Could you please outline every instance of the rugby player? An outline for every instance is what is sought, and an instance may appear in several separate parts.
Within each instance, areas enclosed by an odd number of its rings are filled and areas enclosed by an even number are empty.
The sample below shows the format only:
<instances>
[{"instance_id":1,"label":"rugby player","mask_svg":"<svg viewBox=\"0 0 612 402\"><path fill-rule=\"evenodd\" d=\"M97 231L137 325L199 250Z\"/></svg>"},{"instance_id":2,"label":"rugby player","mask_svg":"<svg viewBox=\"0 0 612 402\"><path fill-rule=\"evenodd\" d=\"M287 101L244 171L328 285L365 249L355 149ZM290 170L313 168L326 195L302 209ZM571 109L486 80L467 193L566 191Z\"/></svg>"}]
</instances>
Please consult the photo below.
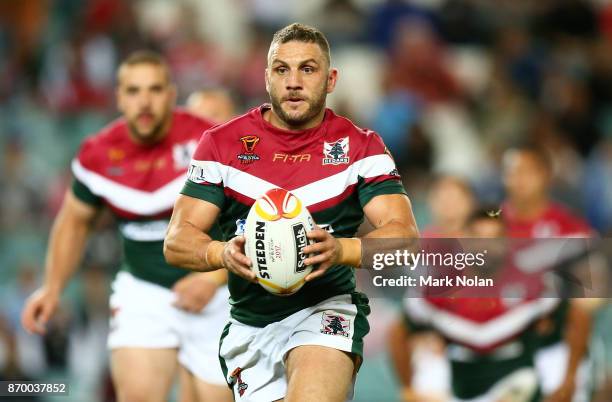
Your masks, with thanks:
<instances>
[{"instance_id":1,"label":"rugby player","mask_svg":"<svg viewBox=\"0 0 612 402\"><path fill-rule=\"evenodd\" d=\"M66 193L61 209L53 224L46 259L44 284L27 300L22 316L23 328L34 333L45 334L45 325L56 310L63 290L77 269L96 218L103 208L108 208L117 219L122 240L124 257L122 268L113 282L110 303L111 318L108 345L111 351L111 371L119 402L158 402L166 401L179 365L185 395L196 393L199 401L231 401L231 394L226 388L217 356L218 339L228 316L226 279L223 272L199 274L169 266L162 255L163 241L173 204L184 180L192 153L200 136L212 123L180 110L174 110L176 93L167 65L159 55L144 50L130 55L118 68L116 94L118 107L123 117L86 139L72 164L73 185Z\"/></svg>"},{"instance_id":2,"label":"rugby player","mask_svg":"<svg viewBox=\"0 0 612 402\"><path fill-rule=\"evenodd\" d=\"M165 242L164 252L168 263L200 271L228 270L232 306L231 319L221 338L220 357L228 383L233 389L236 400L261 401L343 401L352 393L352 385L363 356L363 338L369 330L367 319L369 308L367 297L355 291L354 269L361 265L361 239L353 237L365 215L375 228L365 237L410 238L418 236L413 214L392 157L377 134L359 127L325 107L326 95L333 92L339 72L331 67L329 45L324 35L317 29L300 24L292 24L275 33L269 49L265 80L271 103L253 109L244 115L205 133L196 150L188 179L176 203ZM304 253L317 253L304 262L319 267L306 277L307 282L295 295L280 297L270 294L256 283L250 260L244 254L245 237L240 235L242 225L254 200L276 186L293 192L310 211L319 228L307 235L317 243L304 249ZM225 242L211 240L210 231L217 216L226 237Z\"/></svg>"}]
</instances>

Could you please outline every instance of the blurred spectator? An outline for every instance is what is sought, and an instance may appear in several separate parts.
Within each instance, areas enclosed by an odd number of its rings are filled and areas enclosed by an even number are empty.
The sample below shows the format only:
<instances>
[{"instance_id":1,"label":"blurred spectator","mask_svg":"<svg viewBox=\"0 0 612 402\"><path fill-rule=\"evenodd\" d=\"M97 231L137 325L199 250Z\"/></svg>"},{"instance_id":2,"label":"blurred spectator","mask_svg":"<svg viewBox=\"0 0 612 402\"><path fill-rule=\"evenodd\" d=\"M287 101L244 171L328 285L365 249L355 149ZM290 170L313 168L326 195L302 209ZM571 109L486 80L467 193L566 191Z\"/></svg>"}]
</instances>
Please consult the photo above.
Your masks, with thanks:
<instances>
[{"instance_id":1,"label":"blurred spectator","mask_svg":"<svg viewBox=\"0 0 612 402\"><path fill-rule=\"evenodd\" d=\"M218 88L206 89L193 92L188 98L186 102L187 109L199 116L216 123L222 123L228 121L236 115L234 102L230 94L225 90Z\"/></svg>"},{"instance_id":2,"label":"blurred spectator","mask_svg":"<svg viewBox=\"0 0 612 402\"><path fill-rule=\"evenodd\" d=\"M474 196L468 182L457 177L449 176L441 176L433 184L428 197L432 220L431 224L421 231L422 237L460 237L468 219L471 215L475 207L476 203Z\"/></svg>"}]
</instances>

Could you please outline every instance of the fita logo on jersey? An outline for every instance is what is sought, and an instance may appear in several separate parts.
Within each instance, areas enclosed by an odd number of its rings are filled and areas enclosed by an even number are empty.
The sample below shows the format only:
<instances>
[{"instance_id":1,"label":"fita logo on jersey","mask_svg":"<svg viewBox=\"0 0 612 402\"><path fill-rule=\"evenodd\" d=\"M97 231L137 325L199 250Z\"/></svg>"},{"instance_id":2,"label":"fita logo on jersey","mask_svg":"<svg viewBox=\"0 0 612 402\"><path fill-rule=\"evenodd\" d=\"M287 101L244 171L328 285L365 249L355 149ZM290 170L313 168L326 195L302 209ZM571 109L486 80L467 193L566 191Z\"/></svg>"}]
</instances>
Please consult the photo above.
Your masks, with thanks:
<instances>
[{"instance_id":1,"label":"fita logo on jersey","mask_svg":"<svg viewBox=\"0 0 612 402\"><path fill-rule=\"evenodd\" d=\"M348 164L349 162L348 151L349 153L349 137L345 137L331 143L325 142L324 143L323 155L324 154L322 165L333 165Z\"/></svg>"},{"instance_id":2,"label":"fita logo on jersey","mask_svg":"<svg viewBox=\"0 0 612 402\"><path fill-rule=\"evenodd\" d=\"M243 381L241 377L241 374L243 369L241 367L237 367L230 375L230 379L231 383L236 385L239 396L242 397L248 387L248 384Z\"/></svg>"},{"instance_id":3,"label":"fita logo on jersey","mask_svg":"<svg viewBox=\"0 0 612 402\"><path fill-rule=\"evenodd\" d=\"M269 221L275 221L282 218L291 219L299 215L302 209L302 205L300 200L287 190L280 188L275 188L266 192L262 198L260 198L256 201L255 208L256 213L263 219Z\"/></svg>"},{"instance_id":4,"label":"fita logo on jersey","mask_svg":"<svg viewBox=\"0 0 612 402\"><path fill-rule=\"evenodd\" d=\"M254 153L255 148L259 141L259 137L254 135L248 135L240 138L244 151L245 152L237 155L238 160L243 164L250 164L256 161L260 160L260 156Z\"/></svg>"},{"instance_id":5,"label":"fita logo on jersey","mask_svg":"<svg viewBox=\"0 0 612 402\"><path fill-rule=\"evenodd\" d=\"M343 336L348 338L350 330L350 320L342 315L333 313L323 312L322 317L322 327L320 332L324 334L331 335L336 335Z\"/></svg>"}]
</instances>

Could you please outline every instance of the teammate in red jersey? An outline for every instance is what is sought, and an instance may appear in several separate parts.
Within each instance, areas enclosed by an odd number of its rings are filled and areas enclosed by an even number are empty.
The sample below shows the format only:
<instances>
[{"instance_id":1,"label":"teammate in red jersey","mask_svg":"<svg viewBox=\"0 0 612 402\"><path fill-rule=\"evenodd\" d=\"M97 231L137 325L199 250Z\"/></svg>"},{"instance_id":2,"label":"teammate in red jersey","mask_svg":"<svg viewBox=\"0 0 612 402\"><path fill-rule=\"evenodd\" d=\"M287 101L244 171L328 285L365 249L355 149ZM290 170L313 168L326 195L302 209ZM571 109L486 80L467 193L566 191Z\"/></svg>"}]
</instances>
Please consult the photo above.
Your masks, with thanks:
<instances>
[{"instance_id":1,"label":"teammate in red jersey","mask_svg":"<svg viewBox=\"0 0 612 402\"><path fill-rule=\"evenodd\" d=\"M353 237L365 215L375 228L367 237L410 238L418 235L409 201L402 186L393 160L377 134L360 128L325 108L326 96L334 90L338 74L330 65L329 45L321 31L299 24L292 24L275 33L270 47L265 78L271 104L259 107L204 134L194 156L188 180L176 204L165 243L165 256L170 263L201 271L228 269L233 315L222 336L220 354L228 383L233 386L236 400L261 401L345 401L362 358L363 338L369 329L366 317L369 311L366 297L355 291L354 267L361 265L361 240ZM276 186L293 192L311 212L316 223L328 230L317 229L307 235L318 242L304 249L304 253L317 253L304 263L320 265L306 278L307 282L295 295L284 297L272 296L257 284L244 250L245 238L240 235L242 223L255 199ZM208 234L217 215L228 242L212 241ZM329 322L335 322L335 331L329 330Z\"/></svg>"},{"instance_id":2,"label":"teammate in red jersey","mask_svg":"<svg viewBox=\"0 0 612 402\"><path fill-rule=\"evenodd\" d=\"M569 212L567 208L551 199L550 190L552 175L552 165L546 150L534 145L528 144L507 150L503 159L503 177L508 199L502 205L502 215L506 221L508 236L515 238L586 237L593 235L592 230L585 221ZM590 331L591 321L590 313L591 305L580 299L562 301L558 311L549 317L542 317L540 328L542 336L540 340L541 348L535 357L543 392L552 401L570 401L573 396L585 398L589 391L585 385L587 375L585 364L581 368L580 363L585 353Z\"/></svg>"},{"instance_id":3,"label":"teammate in red jersey","mask_svg":"<svg viewBox=\"0 0 612 402\"><path fill-rule=\"evenodd\" d=\"M503 168L504 183L507 193L507 200L502 204L503 216L506 223L509 237L539 238L548 237L585 237L591 235L592 231L586 221L571 213L567 208L551 199L550 194L550 188L552 177L552 169L551 162L545 151L535 146L526 145L510 149L505 154L503 160Z\"/></svg>"},{"instance_id":4,"label":"teammate in red jersey","mask_svg":"<svg viewBox=\"0 0 612 402\"><path fill-rule=\"evenodd\" d=\"M124 263L114 282L110 303L111 317L108 345L111 350L111 370L119 402L166 401L179 365L184 387L192 401L194 389L198 400L216 402L231 401L231 393L227 390L217 358L218 339L228 315L226 279L221 270L217 273L195 274L168 265L163 258L163 240L174 201L183 183L192 153L200 135L213 124L183 111L173 110L176 94L165 62L157 54L145 51L134 53L121 64L117 76L117 102L123 117L85 140L72 165L74 179L72 188L67 191L62 207L53 225L47 253L44 285L27 300L22 317L23 327L30 332L45 333L45 325L56 309L61 293L78 266L94 221L101 208L108 207L117 219L123 243Z\"/></svg>"}]
</instances>

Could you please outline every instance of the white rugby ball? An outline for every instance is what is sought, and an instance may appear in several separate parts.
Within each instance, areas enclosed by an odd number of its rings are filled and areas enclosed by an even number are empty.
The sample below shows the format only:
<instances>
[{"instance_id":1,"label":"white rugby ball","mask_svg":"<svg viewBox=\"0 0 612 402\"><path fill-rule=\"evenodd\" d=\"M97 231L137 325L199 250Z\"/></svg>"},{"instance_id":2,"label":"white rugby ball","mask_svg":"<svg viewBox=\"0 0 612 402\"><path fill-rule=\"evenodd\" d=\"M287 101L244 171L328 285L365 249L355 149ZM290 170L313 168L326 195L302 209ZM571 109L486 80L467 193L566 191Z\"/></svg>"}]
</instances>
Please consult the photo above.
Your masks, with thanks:
<instances>
[{"instance_id":1,"label":"white rugby ball","mask_svg":"<svg viewBox=\"0 0 612 402\"><path fill-rule=\"evenodd\" d=\"M312 271L312 266L305 266L304 261L308 256L301 252L305 246L315 242L306 238L306 233L314 228L314 222L309 212L297 197L285 189L276 188L266 192L262 197L258 198L252 206L245 222L244 235L246 239L245 252L252 262L252 270L256 275L261 286L272 294L286 296L296 292L304 285L304 277Z\"/></svg>"}]
</instances>

